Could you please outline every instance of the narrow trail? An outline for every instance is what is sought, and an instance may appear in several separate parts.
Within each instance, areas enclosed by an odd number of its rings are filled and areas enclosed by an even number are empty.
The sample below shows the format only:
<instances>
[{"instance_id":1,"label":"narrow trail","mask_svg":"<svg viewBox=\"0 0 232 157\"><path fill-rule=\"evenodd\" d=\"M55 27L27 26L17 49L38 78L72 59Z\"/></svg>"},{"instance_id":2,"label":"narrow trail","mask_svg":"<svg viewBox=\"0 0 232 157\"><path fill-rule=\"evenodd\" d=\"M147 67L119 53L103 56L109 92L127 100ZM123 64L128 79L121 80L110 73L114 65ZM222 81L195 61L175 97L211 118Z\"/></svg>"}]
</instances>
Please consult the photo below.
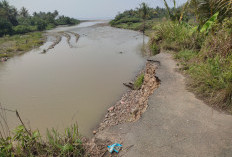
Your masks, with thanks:
<instances>
[{"instance_id":1,"label":"narrow trail","mask_svg":"<svg viewBox=\"0 0 232 157\"><path fill-rule=\"evenodd\" d=\"M156 75L161 81L159 88L155 90L154 94L150 98L147 111L143 114L141 119L133 123L126 123L110 127L104 130L99 134L95 136L100 139L109 139L115 142L122 142L124 149L120 152L119 156L128 157L154 157L152 156L161 157L232 157L232 116L221 113L211 108L195 97L193 93L189 92L186 88L185 83L185 77L176 71L176 62L172 59L172 55L167 53L161 53L151 58L151 59L161 62L156 71Z\"/></svg>"}]
</instances>

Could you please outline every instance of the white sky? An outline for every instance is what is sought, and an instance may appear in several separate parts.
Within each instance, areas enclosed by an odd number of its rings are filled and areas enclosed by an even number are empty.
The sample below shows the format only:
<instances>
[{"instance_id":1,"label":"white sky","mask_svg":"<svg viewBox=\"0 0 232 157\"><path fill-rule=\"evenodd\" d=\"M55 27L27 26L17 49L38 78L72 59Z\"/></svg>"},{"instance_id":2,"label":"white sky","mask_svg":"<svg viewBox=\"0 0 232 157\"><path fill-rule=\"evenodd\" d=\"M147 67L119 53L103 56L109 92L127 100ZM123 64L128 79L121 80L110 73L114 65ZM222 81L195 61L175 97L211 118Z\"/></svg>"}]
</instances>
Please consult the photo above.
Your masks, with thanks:
<instances>
[{"instance_id":1,"label":"white sky","mask_svg":"<svg viewBox=\"0 0 232 157\"><path fill-rule=\"evenodd\" d=\"M150 7L155 7L157 6L164 7L163 2L163 0L8 0L12 6L13 5L19 9L23 6L27 8L31 14L34 11L38 12L39 11L46 11L44 12L58 10L60 14L76 18L87 19L98 19L113 18L118 12L122 12L125 10L129 9L133 9L137 7L143 2L147 3ZM188 1L186 0L176 0L178 4L183 4L181 3ZM171 4L172 0L167 0Z\"/></svg>"}]
</instances>

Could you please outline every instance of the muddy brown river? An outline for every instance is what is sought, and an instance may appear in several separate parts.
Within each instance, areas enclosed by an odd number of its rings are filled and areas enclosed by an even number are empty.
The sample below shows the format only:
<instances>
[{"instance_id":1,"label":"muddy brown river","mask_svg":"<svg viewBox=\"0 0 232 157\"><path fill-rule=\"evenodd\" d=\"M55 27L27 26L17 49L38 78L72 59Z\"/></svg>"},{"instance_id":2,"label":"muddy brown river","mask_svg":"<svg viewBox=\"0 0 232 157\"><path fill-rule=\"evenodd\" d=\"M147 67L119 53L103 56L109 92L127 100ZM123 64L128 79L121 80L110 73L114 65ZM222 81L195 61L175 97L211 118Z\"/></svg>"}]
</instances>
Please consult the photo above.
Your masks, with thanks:
<instances>
[{"instance_id":1,"label":"muddy brown river","mask_svg":"<svg viewBox=\"0 0 232 157\"><path fill-rule=\"evenodd\" d=\"M75 36L70 34L71 38L70 45L68 45L65 37L62 37L61 42L45 54L41 54L42 50L52 42L49 41L39 48L19 56L13 58L4 63L0 63L0 102L5 107L13 110L17 109L25 123L33 129L37 128L44 134L47 128L53 128L61 130L76 122L78 123L81 134L87 136L91 136L93 128L102 120L108 108L118 100L127 89L123 86L123 82L131 81L142 68L145 62L144 58L141 51L143 40L142 34L134 31L118 29L107 26L94 25L94 22L86 22L77 26L57 28L49 32L68 31L75 32L80 34L80 39L76 44L75 40ZM11 128L19 125L19 122L13 113L7 113L7 118Z\"/></svg>"}]
</instances>

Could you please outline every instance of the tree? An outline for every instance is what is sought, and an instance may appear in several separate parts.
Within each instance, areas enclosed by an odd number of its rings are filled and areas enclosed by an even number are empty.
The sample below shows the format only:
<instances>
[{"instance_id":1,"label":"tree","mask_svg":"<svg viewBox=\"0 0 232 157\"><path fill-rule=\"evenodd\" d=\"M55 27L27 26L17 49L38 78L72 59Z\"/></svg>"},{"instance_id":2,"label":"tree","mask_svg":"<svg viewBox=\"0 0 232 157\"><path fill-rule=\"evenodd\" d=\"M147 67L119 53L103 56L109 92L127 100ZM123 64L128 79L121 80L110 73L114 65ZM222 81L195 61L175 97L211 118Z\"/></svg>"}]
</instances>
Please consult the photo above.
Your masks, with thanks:
<instances>
[{"instance_id":1,"label":"tree","mask_svg":"<svg viewBox=\"0 0 232 157\"><path fill-rule=\"evenodd\" d=\"M54 20L59 14L59 13L56 9L52 14L53 14Z\"/></svg>"},{"instance_id":2,"label":"tree","mask_svg":"<svg viewBox=\"0 0 232 157\"><path fill-rule=\"evenodd\" d=\"M24 7L22 7L19 13L20 16L25 17L23 18L29 17L29 13L27 9Z\"/></svg>"},{"instance_id":3,"label":"tree","mask_svg":"<svg viewBox=\"0 0 232 157\"><path fill-rule=\"evenodd\" d=\"M207 20L209 20L215 13L219 12L219 14L218 18L221 22L224 18L229 17L231 17L232 15L232 1L230 0L191 0L190 6L194 8L194 11L196 18L202 26Z\"/></svg>"},{"instance_id":4,"label":"tree","mask_svg":"<svg viewBox=\"0 0 232 157\"><path fill-rule=\"evenodd\" d=\"M11 24L15 26L16 25L18 24L16 17L17 17L18 13L16 8L12 6L9 5L8 1L4 0L0 2L0 17L5 19L9 20Z\"/></svg>"},{"instance_id":5,"label":"tree","mask_svg":"<svg viewBox=\"0 0 232 157\"><path fill-rule=\"evenodd\" d=\"M0 37L4 35L8 34L12 32L12 25L8 20L1 18L0 19Z\"/></svg>"}]
</instances>

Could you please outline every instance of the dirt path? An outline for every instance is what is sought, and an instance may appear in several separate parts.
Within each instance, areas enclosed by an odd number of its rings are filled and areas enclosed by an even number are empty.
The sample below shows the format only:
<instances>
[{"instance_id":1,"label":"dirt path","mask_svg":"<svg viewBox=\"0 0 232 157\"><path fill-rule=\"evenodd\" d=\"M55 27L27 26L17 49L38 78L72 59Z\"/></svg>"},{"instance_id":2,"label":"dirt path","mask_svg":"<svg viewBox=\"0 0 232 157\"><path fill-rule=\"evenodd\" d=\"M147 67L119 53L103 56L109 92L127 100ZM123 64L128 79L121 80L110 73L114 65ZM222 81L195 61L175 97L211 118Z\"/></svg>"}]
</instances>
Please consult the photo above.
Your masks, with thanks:
<instances>
[{"instance_id":1,"label":"dirt path","mask_svg":"<svg viewBox=\"0 0 232 157\"><path fill-rule=\"evenodd\" d=\"M133 157L202 157L232 157L232 116L224 114L214 110L199 100L190 92L186 90L184 77L175 70L176 66L176 62L172 59L172 55L165 53L161 53L151 59L159 61L161 63L156 71L156 75L161 81L159 88L155 90L148 103L149 106L147 110L137 122L120 124L104 130L102 134L96 135L102 139L107 138L116 142L123 142L123 149L118 156Z\"/></svg>"}]
</instances>

